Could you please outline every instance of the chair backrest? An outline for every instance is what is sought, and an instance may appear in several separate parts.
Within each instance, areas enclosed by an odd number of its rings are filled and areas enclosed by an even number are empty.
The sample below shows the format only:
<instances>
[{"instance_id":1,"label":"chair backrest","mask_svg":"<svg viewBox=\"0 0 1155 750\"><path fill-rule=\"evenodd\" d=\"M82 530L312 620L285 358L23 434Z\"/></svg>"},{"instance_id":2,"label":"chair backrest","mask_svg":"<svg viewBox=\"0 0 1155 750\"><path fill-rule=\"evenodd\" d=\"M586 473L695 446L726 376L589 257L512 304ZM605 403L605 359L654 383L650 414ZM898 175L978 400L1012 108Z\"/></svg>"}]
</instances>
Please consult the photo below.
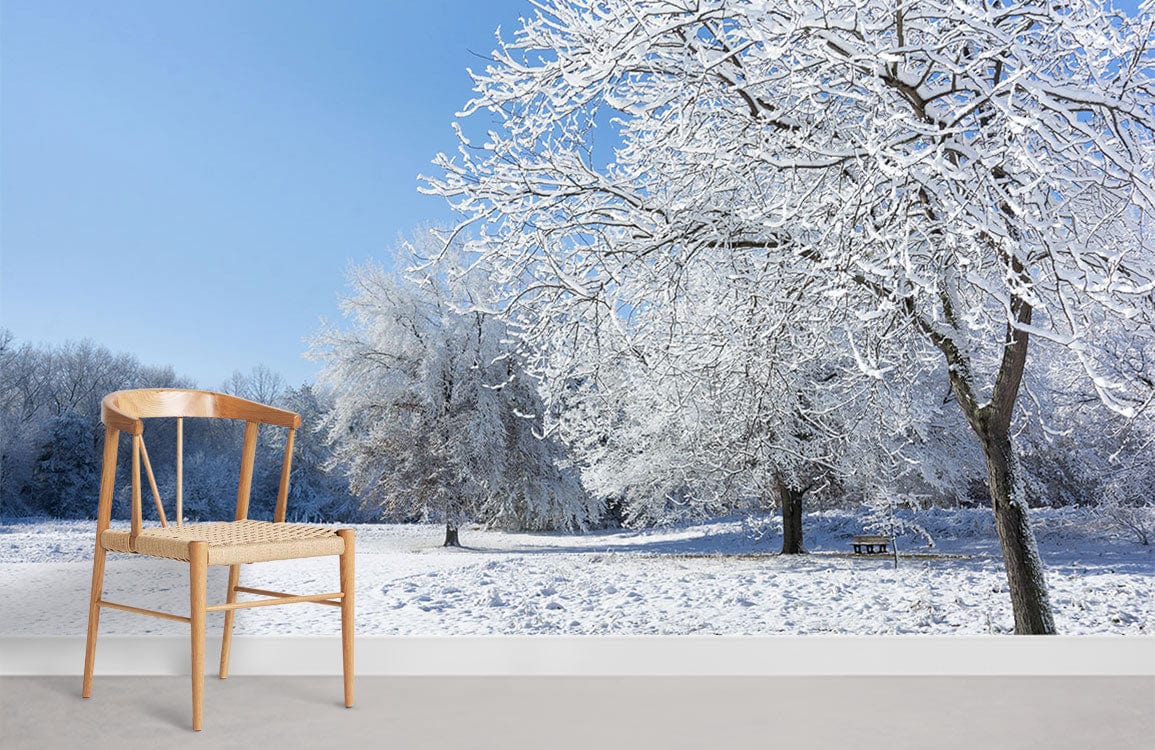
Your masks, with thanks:
<instances>
[{"instance_id":1,"label":"chair backrest","mask_svg":"<svg viewBox=\"0 0 1155 750\"><path fill-rule=\"evenodd\" d=\"M135 389L110 393L102 399L101 417L106 429L97 528L98 537L110 525L112 496L114 492L119 433L126 432L132 436L132 528L129 545L134 546L142 527L141 488L141 463L146 471L162 527L168 524L143 437L143 420L151 418L176 418L176 524L181 525L183 516L183 419L187 417L237 419L246 421L242 452L235 520L247 519L259 425L266 424L288 428L274 520L282 523L285 518L295 432L302 422L298 414L226 394L188 389Z\"/></svg>"},{"instance_id":2,"label":"chair backrest","mask_svg":"<svg viewBox=\"0 0 1155 750\"><path fill-rule=\"evenodd\" d=\"M138 389L119 391L109 394L102 400L102 422L121 431L139 436L143 430L141 419L159 417L193 417L238 419L293 428L300 427L300 416L292 412L275 408L227 394L187 389Z\"/></svg>"}]
</instances>

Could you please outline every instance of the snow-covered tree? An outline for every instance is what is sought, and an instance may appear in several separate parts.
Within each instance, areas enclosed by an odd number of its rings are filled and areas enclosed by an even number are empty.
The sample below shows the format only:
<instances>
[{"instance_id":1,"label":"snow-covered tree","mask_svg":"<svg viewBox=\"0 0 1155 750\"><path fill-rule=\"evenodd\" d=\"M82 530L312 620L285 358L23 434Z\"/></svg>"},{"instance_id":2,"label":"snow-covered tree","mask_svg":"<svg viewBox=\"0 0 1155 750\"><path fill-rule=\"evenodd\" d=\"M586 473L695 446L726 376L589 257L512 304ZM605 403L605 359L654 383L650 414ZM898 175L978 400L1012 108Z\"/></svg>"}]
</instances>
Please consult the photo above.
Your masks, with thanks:
<instances>
[{"instance_id":1,"label":"snow-covered tree","mask_svg":"<svg viewBox=\"0 0 1155 750\"><path fill-rule=\"evenodd\" d=\"M133 387L188 387L189 381L177 377L171 367L143 366L134 356L113 352L90 341L69 341L53 346L18 343L10 332L0 329L0 510L9 514L46 514L73 517L86 517L96 512L96 495L78 490L89 483L82 475L98 471L99 445L89 445L87 454L83 448L84 434L99 435L99 400L110 391ZM99 481L94 473L91 482Z\"/></svg>"},{"instance_id":2,"label":"snow-covered tree","mask_svg":"<svg viewBox=\"0 0 1155 750\"><path fill-rule=\"evenodd\" d=\"M1092 383L1078 377L1064 361L1062 350L1037 350L1032 370L1025 379L1023 409L1031 412L1041 429L1025 431L1019 436L1028 491L1038 502L1057 506L1102 504L1110 495L1125 506L1139 503L1155 495L1155 418L1128 419L1116 414L1103 415ZM1155 369L1155 341L1149 341L1145 352L1139 346L1127 347L1136 376L1150 378ZM1108 345L1121 343L1117 333L1106 333Z\"/></svg>"},{"instance_id":3,"label":"snow-covered tree","mask_svg":"<svg viewBox=\"0 0 1155 750\"><path fill-rule=\"evenodd\" d=\"M539 437L543 410L533 382L522 374L519 351L512 347L504 324L477 306L489 279L485 267L468 265L468 257L451 252L430 263L428 253L441 251L441 243L430 231L420 231L411 242L401 242L391 260L396 273L372 263L350 270L351 291L342 304L349 328L328 327L314 340L313 355L326 361L321 379L331 390L333 405L326 422L337 462L345 468L353 492L378 509L380 517L439 519L446 524L446 545L458 545L458 528L463 521L478 520L499 527L529 529L580 528L597 518L600 510L564 463L559 443Z\"/></svg>"},{"instance_id":4,"label":"snow-covered tree","mask_svg":"<svg viewBox=\"0 0 1155 750\"><path fill-rule=\"evenodd\" d=\"M835 418L845 396L829 388L815 389L814 383L848 375L854 361L822 361L807 353L823 351L811 339L832 333L800 322L788 312L794 301L780 298L764 279L775 274L755 252L737 258L713 251L713 263L701 257L695 275L685 278L678 296L663 306L648 305L631 310L628 326L552 346L547 370L568 372L557 418L558 434L575 449L591 492L619 502L626 524L664 523L739 509L758 512L777 504L783 512L783 552L803 552L801 500L806 492L830 486L835 457L831 449L841 436Z\"/></svg>"},{"instance_id":5,"label":"snow-covered tree","mask_svg":"<svg viewBox=\"0 0 1155 750\"><path fill-rule=\"evenodd\" d=\"M260 403L271 405L278 404L288 389L282 376L263 364L258 364L247 373L237 370L221 385L221 391L233 395Z\"/></svg>"},{"instance_id":6,"label":"snow-covered tree","mask_svg":"<svg viewBox=\"0 0 1155 750\"><path fill-rule=\"evenodd\" d=\"M323 394L309 383L296 388L290 388L275 402L277 406L302 415L302 426L298 431L294 444L288 501L288 514L291 519L310 521L326 520L355 521L362 517L356 499L349 493L348 482L340 468L334 466L333 453L326 436L325 419L331 406ZM271 448L279 457L284 453L284 430L274 432ZM274 463L279 473L280 460ZM270 482L270 490L276 486Z\"/></svg>"},{"instance_id":7,"label":"snow-covered tree","mask_svg":"<svg viewBox=\"0 0 1155 750\"><path fill-rule=\"evenodd\" d=\"M711 269L701 262L670 309L633 310L628 329L558 348L550 369L581 373L558 393L557 433L573 448L589 490L615 502L626 525L665 523L738 510L758 514L777 504L783 515L783 553L803 552L802 507L805 498L857 502L866 497L925 501L963 494L981 459L977 447L957 438L966 427L955 406L943 403L946 387L863 377L857 368L844 330L822 330L820 315L800 325L801 311L790 311L772 296L773 279L740 282L733 264ZM653 335L650 325L674 326L677 334ZM608 361L604 353L612 345L616 355Z\"/></svg>"},{"instance_id":8,"label":"snow-covered tree","mask_svg":"<svg viewBox=\"0 0 1155 750\"><path fill-rule=\"evenodd\" d=\"M1151 2L1137 18L1106 10L1094 0L989 3L976 0L786 0L771 4L713 0L544 0L474 77L477 96L463 109L459 158L438 157L440 172L426 184L480 225L476 247L486 250L511 307L534 310L518 322L531 340L564 341L630 326L633 310L670 309L704 257L758 253L773 261L772 293L795 296L807 316L823 310L831 330L844 323L859 370L874 378L917 383L919 374L946 371L954 399L984 454L1018 633L1054 633L1044 571L1034 540L1011 427L1032 341L1062 347L1108 408L1130 418L1142 412L1151 391L1098 336L1107 321L1126 338L1152 336L1155 280L1151 226L1155 126ZM474 113L499 123L471 141ZM682 346L676 329L669 328L668 347Z\"/></svg>"},{"instance_id":9,"label":"snow-covered tree","mask_svg":"<svg viewBox=\"0 0 1155 750\"><path fill-rule=\"evenodd\" d=\"M257 364L247 371L235 370L218 390L301 414L302 425L295 435L287 512L290 520L309 521L356 521L362 518L358 502L350 493L342 471L333 465L332 451L327 443L324 424L329 405L314 386L307 383L295 388L288 386L281 375L264 364ZM236 485L243 439L243 424L228 420L185 420L185 451L201 454L196 458L187 460L185 486L205 482L204 491L210 493L216 488ZM287 433L283 428L264 426L259 431L252 489L250 517L272 518L278 489ZM162 488L174 486L175 469L171 451L175 435L172 424L158 419L149 429L148 447L162 446L154 460L157 477ZM220 510L209 495L190 494L186 492L185 507L199 518L207 519Z\"/></svg>"},{"instance_id":10,"label":"snow-covered tree","mask_svg":"<svg viewBox=\"0 0 1155 750\"><path fill-rule=\"evenodd\" d=\"M40 447L40 454L33 469L30 488L31 498L35 506L52 516L61 517L85 517L93 513L99 473L98 424L73 410L50 419L47 429L46 439Z\"/></svg>"}]
</instances>

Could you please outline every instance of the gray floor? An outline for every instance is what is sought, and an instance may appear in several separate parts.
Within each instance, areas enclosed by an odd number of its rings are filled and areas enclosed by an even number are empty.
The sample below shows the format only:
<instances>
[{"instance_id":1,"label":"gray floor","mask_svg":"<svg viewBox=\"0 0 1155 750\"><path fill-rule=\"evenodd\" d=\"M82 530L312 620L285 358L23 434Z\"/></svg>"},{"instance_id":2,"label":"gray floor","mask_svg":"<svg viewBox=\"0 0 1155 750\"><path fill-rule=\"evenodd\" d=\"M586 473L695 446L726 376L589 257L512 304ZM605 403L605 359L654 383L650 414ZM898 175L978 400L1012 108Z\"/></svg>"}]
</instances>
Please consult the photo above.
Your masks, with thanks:
<instances>
[{"instance_id":1,"label":"gray floor","mask_svg":"<svg viewBox=\"0 0 1155 750\"><path fill-rule=\"evenodd\" d=\"M195 734L189 728L189 691L186 677L97 677L92 700L79 698L79 677L0 677L0 744L5 750L71 748L250 748L284 750L315 747L423 749L703 748L759 747L1009 750L1122 750L1155 748L1155 678L979 677L702 677L692 678L366 677L358 680L358 707L347 711L341 705L339 678L238 677L206 681L205 730Z\"/></svg>"}]
</instances>

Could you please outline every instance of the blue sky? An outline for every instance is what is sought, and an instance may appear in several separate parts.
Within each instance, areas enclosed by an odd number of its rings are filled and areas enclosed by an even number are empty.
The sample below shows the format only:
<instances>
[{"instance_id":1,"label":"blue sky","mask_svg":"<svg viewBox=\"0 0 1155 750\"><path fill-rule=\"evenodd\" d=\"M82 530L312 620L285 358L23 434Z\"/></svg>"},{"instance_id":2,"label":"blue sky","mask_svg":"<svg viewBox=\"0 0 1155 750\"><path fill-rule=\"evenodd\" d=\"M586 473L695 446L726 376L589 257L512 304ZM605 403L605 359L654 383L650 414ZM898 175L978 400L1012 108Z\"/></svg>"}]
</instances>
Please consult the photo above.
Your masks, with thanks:
<instances>
[{"instance_id":1,"label":"blue sky","mask_svg":"<svg viewBox=\"0 0 1155 750\"><path fill-rule=\"evenodd\" d=\"M471 92L466 69L494 47L494 28L512 29L527 0L330 1L56 2L49 0L3 0L0 13L0 323L22 340L53 342L87 337L153 364L171 364L206 387L218 386L233 370L265 363L294 384L313 377L317 367L300 356L322 316L334 318L347 264L382 255L398 235L424 222L451 219L443 200L417 194L417 178L437 152L457 146L449 122ZM1137 0L1124 0L1118 6L1134 11Z\"/></svg>"},{"instance_id":2,"label":"blue sky","mask_svg":"<svg viewBox=\"0 0 1155 750\"><path fill-rule=\"evenodd\" d=\"M153 364L168 364L213 388L233 371L264 362L294 383L311 378L317 366L300 357L321 316L338 317L336 301L348 262L380 256L399 234L422 222L452 218L442 199L416 194L417 178L437 152L456 147L450 121L471 92L466 67L484 65L475 55L493 49L495 27L510 28L528 5L522 1L324 2L50 2L43 0L5 0L0 6L0 222L0 323L22 340L53 342L87 337Z\"/></svg>"}]
</instances>

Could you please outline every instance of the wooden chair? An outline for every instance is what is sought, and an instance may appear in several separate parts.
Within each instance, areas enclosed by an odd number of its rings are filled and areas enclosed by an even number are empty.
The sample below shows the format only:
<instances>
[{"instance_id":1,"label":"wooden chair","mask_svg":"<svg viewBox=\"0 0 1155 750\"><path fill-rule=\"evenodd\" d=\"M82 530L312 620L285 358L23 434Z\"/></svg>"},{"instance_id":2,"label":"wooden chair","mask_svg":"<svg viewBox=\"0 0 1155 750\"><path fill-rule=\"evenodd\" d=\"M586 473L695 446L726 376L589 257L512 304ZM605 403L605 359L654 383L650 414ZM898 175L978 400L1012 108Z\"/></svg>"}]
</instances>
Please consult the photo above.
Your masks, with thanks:
<instances>
[{"instance_id":1,"label":"wooden chair","mask_svg":"<svg viewBox=\"0 0 1155 750\"><path fill-rule=\"evenodd\" d=\"M284 523L295 431L300 425L300 415L225 394L183 389L145 389L114 392L102 400L102 418L105 434L82 697L90 698L100 611L102 606L191 624L192 720L194 731L202 728L206 612L225 611L219 678L227 678L235 609L294 603L313 603L341 607L341 619L345 706L353 706L354 531ZM245 425L235 517L231 522L182 524L183 419L189 417L242 419ZM106 552L139 554L187 562L190 567L190 615L184 616L110 602L102 598ZM298 595L238 586L240 566L251 562L339 555L340 592ZM261 423L288 429L273 522L247 519L258 432ZM143 438L143 418L176 417L176 474L174 523L168 523ZM129 531L109 529L121 431L132 435L131 478L131 525ZM207 567L211 565L229 565L226 603L208 605L206 594ZM155 501L161 527L145 528L142 523L141 467L143 463ZM237 602L237 592L260 595L262 599Z\"/></svg>"}]
</instances>

